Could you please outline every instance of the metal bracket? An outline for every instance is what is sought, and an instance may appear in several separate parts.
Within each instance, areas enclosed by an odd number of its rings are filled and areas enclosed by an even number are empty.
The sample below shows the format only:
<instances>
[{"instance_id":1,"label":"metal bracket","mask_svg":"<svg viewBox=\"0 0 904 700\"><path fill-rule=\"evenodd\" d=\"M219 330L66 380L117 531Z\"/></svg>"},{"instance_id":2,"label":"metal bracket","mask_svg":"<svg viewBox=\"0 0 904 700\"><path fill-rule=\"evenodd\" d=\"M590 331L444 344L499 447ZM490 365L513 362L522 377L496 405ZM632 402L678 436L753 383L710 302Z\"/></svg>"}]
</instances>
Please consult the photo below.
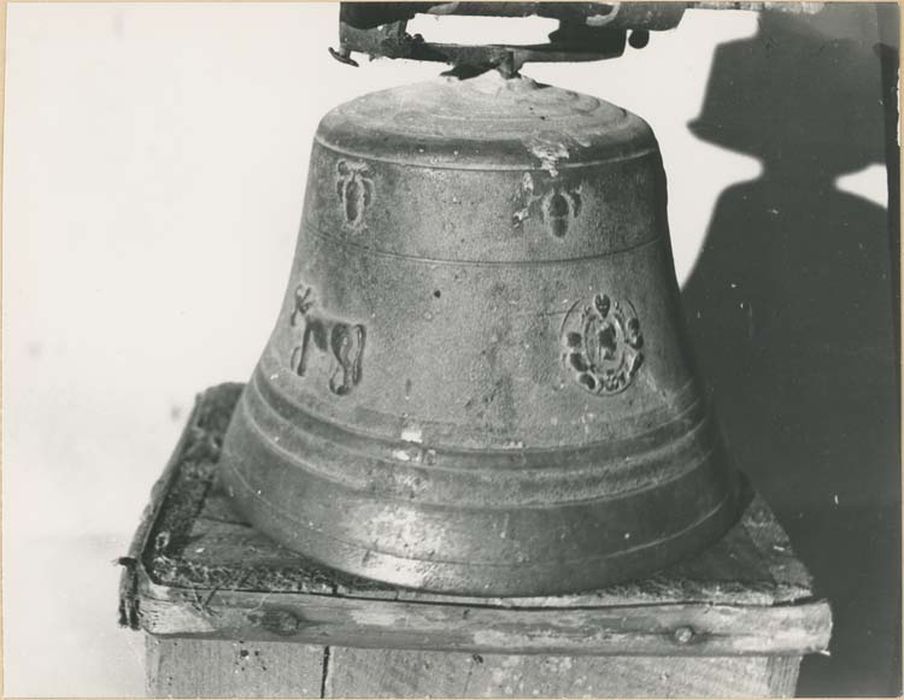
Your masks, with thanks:
<instances>
[{"instance_id":1,"label":"metal bracket","mask_svg":"<svg viewBox=\"0 0 904 700\"><path fill-rule=\"evenodd\" d=\"M450 64L459 72L472 72L494 68L505 74L515 74L525 62L566 62L591 61L617 57L623 54L627 44L640 49L649 41L649 32L670 29L678 24L686 7L685 3L615 3L581 2L550 3L528 2L377 3L371 2L342 2L340 9L340 47L329 51L337 60L350 65L359 65L352 57L353 51L373 57L401 58ZM550 34L548 44L516 45L503 44L467 45L427 42L420 35L407 33L407 22L417 14L523 17L534 15L558 19L560 28Z\"/></svg>"}]
</instances>

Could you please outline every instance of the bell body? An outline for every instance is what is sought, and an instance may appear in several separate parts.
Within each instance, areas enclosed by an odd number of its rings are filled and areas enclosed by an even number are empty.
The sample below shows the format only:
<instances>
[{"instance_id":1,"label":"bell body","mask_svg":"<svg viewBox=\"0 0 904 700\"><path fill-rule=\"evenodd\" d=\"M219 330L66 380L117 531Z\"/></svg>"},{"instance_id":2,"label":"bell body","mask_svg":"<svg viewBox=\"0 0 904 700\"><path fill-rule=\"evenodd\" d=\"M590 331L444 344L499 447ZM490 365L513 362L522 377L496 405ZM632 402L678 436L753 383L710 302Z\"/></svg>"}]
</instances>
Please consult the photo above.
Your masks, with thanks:
<instances>
[{"instance_id":1,"label":"bell body","mask_svg":"<svg viewBox=\"0 0 904 700\"><path fill-rule=\"evenodd\" d=\"M233 418L223 450L224 479L235 501L253 524L287 546L340 570L402 586L472 595L539 595L583 590L645 574L701 549L719 537L736 518L736 486L689 359L668 236L665 182L659 150L651 130L640 118L595 98L494 74L467 81L443 80L366 95L328 113L315 138L299 242L277 325Z\"/></svg>"}]
</instances>

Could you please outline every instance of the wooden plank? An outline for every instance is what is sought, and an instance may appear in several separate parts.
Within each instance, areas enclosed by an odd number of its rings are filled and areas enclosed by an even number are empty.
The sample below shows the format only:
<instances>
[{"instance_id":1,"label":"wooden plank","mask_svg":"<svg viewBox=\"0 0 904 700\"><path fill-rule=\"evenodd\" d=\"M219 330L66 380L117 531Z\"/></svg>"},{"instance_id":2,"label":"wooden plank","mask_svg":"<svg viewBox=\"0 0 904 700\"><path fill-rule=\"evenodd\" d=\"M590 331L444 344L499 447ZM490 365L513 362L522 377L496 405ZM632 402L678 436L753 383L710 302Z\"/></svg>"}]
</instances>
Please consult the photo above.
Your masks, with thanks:
<instances>
[{"instance_id":1,"label":"wooden plank","mask_svg":"<svg viewBox=\"0 0 904 700\"><path fill-rule=\"evenodd\" d=\"M769 690L769 695L776 697L794 697L798 679L802 657L786 656L769 656L767 664L767 682Z\"/></svg>"},{"instance_id":2,"label":"wooden plank","mask_svg":"<svg viewBox=\"0 0 904 700\"><path fill-rule=\"evenodd\" d=\"M800 657L743 657L723 658L534 656L312 646L305 645L148 638L149 694L155 697L651 697L792 697ZM776 667L780 666L782 683L776 683Z\"/></svg>"},{"instance_id":3,"label":"wooden plank","mask_svg":"<svg viewBox=\"0 0 904 700\"><path fill-rule=\"evenodd\" d=\"M750 697L789 696L793 689L778 696L769 682L767 657L700 658L532 656L449 653L424 651L384 650L332 647L325 682L325 697L544 697Z\"/></svg>"},{"instance_id":4,"label":"wooden plank","mask_svg":"<svg viewBox=\"0 0 904 700\"><path fill-rule=\"evenodd\" d=\"M119 615L119 625L139 629L138 604L139 579L148 577L141 564L148 549L151 533L159 521L165 506L172 504L173 495L179 491L173 486L183 474L185 463L192 455L209 457L204 463L215 464L225 427L223 421L230 418L244 385L237 383L227 383L212 388L197 396L192 413L162 474L152 487L151 498L142 515L126 556L119 558L118 563L124 567L120 580ZM203 453L202 447L211 448Z\"/></svg>"},{"instance_id":5,"label":"wooden plank","mask_svg":"<svg viewBox=\"0 0 904 700\"><path fill-rule=\"evenodd\" d=\"M744 527L755 547L762 553L763 561L776 585L776 589L779 593L776 597L775 603L789 602L794 599L787 595L796 589L811 590L812 582L808 572L801 561L795 557L790 540L763 499L757 496L751 503L744 515Z\"/></svg>"},{"instance_id":6,"label":"wooden plank","mask_svg":"<svg viewBox=\"0 0 904 700\"><path fill-rule=\"evenodd\" d=\"M151 634L218 639L280 640L365 647L591 655L727 656L769 654L805 654L826 648L830 630L828 605L820 603L770 607L718 606L687 604L571 609L518 609L457 606L299 594L253 594L231 591L214 591L203 599L169 591L160 591L170 599L144 598L141 608L142 626Z\"/></svg>"},{"instance_id":7,"label":"wooden plank","mask_svg":"<svg viewBox=\"0 0 904 700\"><path fill-rule=\"evenodd\" d=\"M201 697L292 697L321 698L325 649L319 646L293 645L274 643L250 643L243 641L207 641L188 639L158 639L146 637L148 693L150 697L174 697L178 698Z\"/></svg>"},{"instance_id":8,"label":"wooden plank","mask_svg":"<svg viewBox=\"0 0 904 700\"><path fill-rule=\"evenodd\" d=\"M532 656L307 646L303 645L148 638L148 693L155 697L525 697L792 697L800 657L768 657L700 658ZM781 666L781 683L776 683L775 667Z\"/></svg>"}]
</instances>

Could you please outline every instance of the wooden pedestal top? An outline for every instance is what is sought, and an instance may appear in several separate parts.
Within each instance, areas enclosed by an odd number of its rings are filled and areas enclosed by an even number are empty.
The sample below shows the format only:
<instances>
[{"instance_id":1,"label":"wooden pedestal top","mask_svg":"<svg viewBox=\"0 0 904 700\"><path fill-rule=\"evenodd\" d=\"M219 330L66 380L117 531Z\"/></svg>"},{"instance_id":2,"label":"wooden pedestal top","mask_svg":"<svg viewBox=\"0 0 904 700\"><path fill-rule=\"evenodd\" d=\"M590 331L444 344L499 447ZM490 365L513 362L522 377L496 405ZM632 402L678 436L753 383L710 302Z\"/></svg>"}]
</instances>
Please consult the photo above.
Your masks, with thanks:
<instances>
[{"instance_id":1,"label":"wooden pedestal top","mask_svg":"<svg viewBox=\"0 0 904 700\"><path fill-rule=\"evenodd\" d=\"M583 655L653 655L674 656L799 655L826 650L830 635L831 615L827 602L813 599L809 574L792 553L789 541L765 503L755 495L738 524L718 543L695 558L645 579L582 594L532 598L478 598L431 594L397 588L337 573L277 545L250 527L233 510L216 480L220 444L242 387L239 383L213 387L200 396L172 458L155 488L124 564L120 600L120 624L161 636L267 641L363 647Z\"/></svg>"}]
</instances>

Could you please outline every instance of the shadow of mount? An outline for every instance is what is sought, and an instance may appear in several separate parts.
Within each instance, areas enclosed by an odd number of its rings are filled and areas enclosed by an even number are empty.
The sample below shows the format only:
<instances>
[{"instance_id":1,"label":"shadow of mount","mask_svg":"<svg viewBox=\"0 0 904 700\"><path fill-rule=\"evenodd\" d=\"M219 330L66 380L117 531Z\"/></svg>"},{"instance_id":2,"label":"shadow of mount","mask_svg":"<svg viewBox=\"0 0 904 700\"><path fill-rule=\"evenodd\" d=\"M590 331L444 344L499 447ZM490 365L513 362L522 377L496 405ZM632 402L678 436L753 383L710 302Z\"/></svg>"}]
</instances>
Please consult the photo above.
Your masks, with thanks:
<instances>
[{"instance_id":1,"label":"shadow of mount","mask_svg":"<svg viewBox=\"0 0 904 700\"><path fill-rule=\"evenodd\" d=\"M690 333L705 377L709 380L730 452L779 516L799 554L814 575L818 593L831 601L835 622L830 657L809 657L802 666L799 695L900 695L900 641L900 422L896 324L897 236L884 208L835 187L837 177L886 160L886 133L876 5L830 5L813 17L764 12L755 37L722 45L716 54L701 117L691 126L706 141L761 159L764 170L757 180L732 186L720 196L697 264L683 292Z\"/></svg>"}]
</instances>

